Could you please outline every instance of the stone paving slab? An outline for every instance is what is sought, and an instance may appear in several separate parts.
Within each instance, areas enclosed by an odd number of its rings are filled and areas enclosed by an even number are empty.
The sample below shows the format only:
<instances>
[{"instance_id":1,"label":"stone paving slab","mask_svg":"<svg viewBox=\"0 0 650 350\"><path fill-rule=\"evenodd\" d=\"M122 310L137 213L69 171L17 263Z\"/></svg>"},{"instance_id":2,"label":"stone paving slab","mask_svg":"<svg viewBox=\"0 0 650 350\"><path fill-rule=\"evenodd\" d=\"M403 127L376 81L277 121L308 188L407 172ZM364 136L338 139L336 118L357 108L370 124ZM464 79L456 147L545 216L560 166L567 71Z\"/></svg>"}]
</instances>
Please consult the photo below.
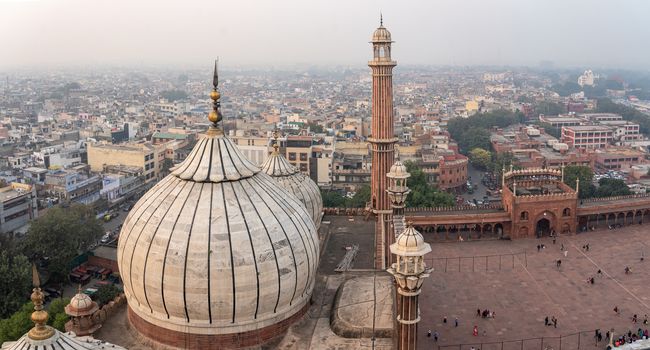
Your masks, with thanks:
<instances>
[{"instance_id":1,"label":"stone paving slab","mask_svg":"<svg viewBox=\"0 0 650 350\"><path fill-rule=\"evenodd\" d=\"M640 261L642 254L650 256L650 225L637 225L620 229L596 231L560 238L554 246L549 238L508 241L482 241L443 243L431 242L433 251L427 258L440 257L479 256L527 252L516 255L514 269L511 263L512 256L503 256L502 261L509 261L498 270L498 256L489 258L489 267L486 272L484 260L475 259L473 272L471 259L462 259L459 271L458 260L448 259L448 265L453 260L456 267L445 272L439 260L429 260L436 268L424 285L420 301L422 320L420 324L418 342L420 349L436 348L432 339L426 337L428 328L441 334L438 345L464 343L499 342L498 346L474 346L483 350L500 349L500 341L544 337L557 337L582 331L590 331L581 337L581 348L594 349L593 330L599 327L602 331L613 327L617 332L650 327L631 323L632 314L637 314L642 321L644 314L650 314L650 260ZM494 310L497 316L491 320L475 317L477 308ZM577 349L577 335L563 340L563 348ZM544 316L558 318L558 328L544 326ZM522 348L541 349L541 341L526 342ZM544 344L559 349L559 339L547 340ZM471 332L474 325L478 326L480 336L474 337ZM538 253L535 245L544 243L547 248ZM560 250L562 243L569 250L566 258ZM521 349L521 342L503 346ZM622 311L619 317L612 311L616 305ZM558 270L555 264L556 259L562 259L562 267ZM632 268L632 274L624 274L625 265ZM580 248L588 242L591 249L587 252ZM590 276L595 276L595 284L585 282ZM459 327L454 327L454 317L459 317ZM444 315L449 319L447 325L442 322ZM598 270L602 269L603 277L596 276Z\"/></svg>"}]
</instances>

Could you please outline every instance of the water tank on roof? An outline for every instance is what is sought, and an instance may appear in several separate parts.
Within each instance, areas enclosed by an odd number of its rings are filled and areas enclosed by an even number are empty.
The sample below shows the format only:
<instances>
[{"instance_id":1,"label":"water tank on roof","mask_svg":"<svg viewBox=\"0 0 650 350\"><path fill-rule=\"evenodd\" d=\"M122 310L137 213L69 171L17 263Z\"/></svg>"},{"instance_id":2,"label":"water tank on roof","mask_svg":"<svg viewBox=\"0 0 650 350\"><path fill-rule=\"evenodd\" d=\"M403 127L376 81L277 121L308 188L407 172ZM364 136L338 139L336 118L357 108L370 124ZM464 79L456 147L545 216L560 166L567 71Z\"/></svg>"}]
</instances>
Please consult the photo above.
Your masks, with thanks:
<instances>
[{"instance_id":1,"label":"water tank on roof","mask_svg":"<svg viewBox=\"0 0 650 350\"><path fill-rule=\"evenodd\" d=\"M557 151L567 151L569 147L568 144L564 143L563 143L558 142L553 145L553 149Z\"/></svg>"},{"instance_id":2,"label":"water tank on roof","mask_svg":"<svg viewBox=\"0 0 650 350\"><path fill-rule=\"evenodd\" d=\"M540 130L535 128L530 127L528 128L527 128L526 132L528 136L540 136Z\"/></svg>"}]
</instances>

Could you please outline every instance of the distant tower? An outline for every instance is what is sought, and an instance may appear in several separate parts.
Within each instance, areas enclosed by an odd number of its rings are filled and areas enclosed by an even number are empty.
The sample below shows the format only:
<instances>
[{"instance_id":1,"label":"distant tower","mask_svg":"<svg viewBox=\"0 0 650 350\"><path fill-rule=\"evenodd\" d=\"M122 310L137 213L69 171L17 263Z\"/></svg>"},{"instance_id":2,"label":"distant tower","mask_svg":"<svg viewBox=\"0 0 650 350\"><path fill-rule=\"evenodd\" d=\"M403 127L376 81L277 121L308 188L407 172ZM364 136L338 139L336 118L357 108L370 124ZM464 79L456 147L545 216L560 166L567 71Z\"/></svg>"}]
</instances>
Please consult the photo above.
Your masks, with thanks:
<instances>
[{"instance_id":1,"label":"distant tower","mask_svg":"<svg viewBox=\"0 0 650 350\"><path fill-rule=\"evenodd\" d=\"M367 62L372 71L373 84L372 93L372 113L371 136L368 140L372 147L371 200L371 208L377 217L375 233L376 249L375 267L383 269L387 267L390 254L388 248L395 238L390 236L389 223L391 211L391 206L387 191L387 175L394 159L394 145L397 140L394 134L393 99L392 82L392 69L396 66L396 62L391 60L391 34L383 25L383 19L380 19L380 25L373 34L371 42L373 46L373 59Z\"/></svg>"}]
</instances>

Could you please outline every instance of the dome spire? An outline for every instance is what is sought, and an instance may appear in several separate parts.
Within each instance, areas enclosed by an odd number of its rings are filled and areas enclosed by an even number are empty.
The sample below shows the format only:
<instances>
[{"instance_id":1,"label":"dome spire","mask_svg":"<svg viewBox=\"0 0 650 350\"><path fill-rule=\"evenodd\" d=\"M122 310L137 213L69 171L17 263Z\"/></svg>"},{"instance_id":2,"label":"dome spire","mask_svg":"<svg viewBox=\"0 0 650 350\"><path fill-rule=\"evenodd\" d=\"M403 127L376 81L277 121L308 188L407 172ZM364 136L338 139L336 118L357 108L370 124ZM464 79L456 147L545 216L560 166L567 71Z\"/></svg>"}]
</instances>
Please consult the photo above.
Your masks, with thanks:
<instances>
[{"instance_id":1,"label":"dome spire","mask_svg":"<svg viewBox=\"0 0 650 350\"><path fill-rule=\"evenodd\" d=\"M54 336L54 330L50 327L46 325L49 317L48 313L43 308L44 294L41 290L40 285L40 279L35 264L32 264L33 292L31 295L31 299L34 305L35 310L31 315L31 319L35 325L28 333L28 337L33 340L44 340Z\"/></svg>"},{"instance_id":2,"label":"dome spire","mask_svg":"<svg viewBox=\"0 0 650 350\"><path fill-rule=\"evenodd\" d=\"M218 130L218 123L223 119L221 114L219 110L220 106L220 102L219 100L221 96L218 90L218 57L215 61L213 76L213 89L210 94L210 97L213 101L213 106L212 110L209 114L208 119L212 124L210 130Z\"/></svg>"},{"instance_id":3,"label":"dome spire","mask_svg":"<svg viewBox=\"0 0 650 350\"><path fill-rule=\"evenodd\" d=\"M380 13L380 27L383 26L383 16L381 10Z\"/></svg>"}]
</instances>

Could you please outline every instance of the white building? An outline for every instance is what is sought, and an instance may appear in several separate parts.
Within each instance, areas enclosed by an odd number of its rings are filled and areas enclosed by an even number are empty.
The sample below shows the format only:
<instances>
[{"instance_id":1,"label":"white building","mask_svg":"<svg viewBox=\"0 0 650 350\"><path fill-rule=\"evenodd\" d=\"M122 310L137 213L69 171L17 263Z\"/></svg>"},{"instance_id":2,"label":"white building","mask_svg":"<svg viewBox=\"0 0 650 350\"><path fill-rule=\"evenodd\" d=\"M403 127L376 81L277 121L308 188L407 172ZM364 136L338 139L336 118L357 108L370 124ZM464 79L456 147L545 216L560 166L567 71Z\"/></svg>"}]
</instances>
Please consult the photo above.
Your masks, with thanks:
<instances>
[{"instance_id":1,"label":"white building","mask_svg":"<svg viewBox=\"0 0 650 350\"><path fill-rule=\"evenodd\" d=\"M589 86L593 86L594 84L595 78L593 72L590 70L586 70L582 75L578 77L578 84L582 87L586 86L585 85Z\"/></svg>"}]
</instances>

